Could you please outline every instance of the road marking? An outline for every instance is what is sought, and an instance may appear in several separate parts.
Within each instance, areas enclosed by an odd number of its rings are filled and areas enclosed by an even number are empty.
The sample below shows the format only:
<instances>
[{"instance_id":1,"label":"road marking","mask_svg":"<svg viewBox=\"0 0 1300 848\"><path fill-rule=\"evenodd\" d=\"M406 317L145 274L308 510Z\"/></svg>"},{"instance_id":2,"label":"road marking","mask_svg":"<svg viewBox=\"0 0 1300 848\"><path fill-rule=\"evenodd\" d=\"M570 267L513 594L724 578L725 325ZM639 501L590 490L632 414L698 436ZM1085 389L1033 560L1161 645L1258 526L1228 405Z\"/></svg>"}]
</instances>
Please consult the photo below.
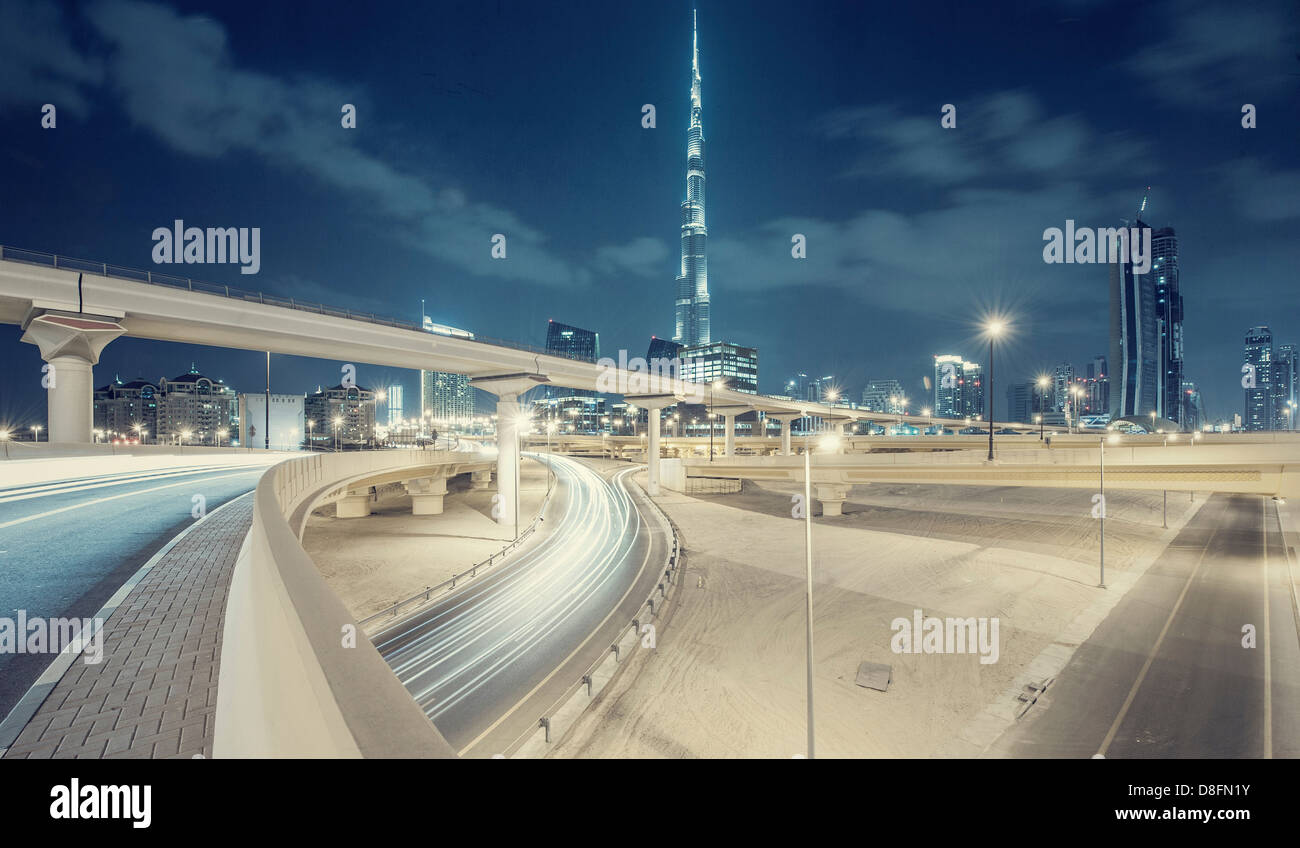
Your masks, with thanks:
<instances>
[{"instance_id":1,"label":"road marking","mask_svg":"<svg viewBox=\"0 0 1300 848\"><path fill-rule=\"evenodd\" d=\"M194 485L201 481L188 480L165 485L142 490L114 495L74 504L6 522L0 524L0 530L19 524L40 519L72 510L124 498L180 486ZM246 475L250 473L263 473L265 469L259 469L202 478L202 482Z\"/></svg>"},{"instance_id":2,"label":"road marking","mask_svg":"<svg viewBox=\"0 0 1300 848\"><path fill-rule=\"evenodd\" d=\"M1263 553L1264 597L1264 758L1271 759L1273 755L1272 732L1272 695L1271 672L1271 641L1269 599L1269 568L1267 535L1268 529L1267 512L1268 497L1261 497L1261 538Z\"/></svg>"},{"instance_id":3,"label":"road marking","mask_svg":"<svg viewBox=\"0 0 1300 848\"><path fill-rule=\"evenodd\" d=\"M1216 524L1202 550L1195 567L1189 576L1137 678L1133 684L1119 712L1104 739L1097 753L1104 757L1148 672L1168 631L1205 559L1219 528Z\"/></svg>"}]
</instances>

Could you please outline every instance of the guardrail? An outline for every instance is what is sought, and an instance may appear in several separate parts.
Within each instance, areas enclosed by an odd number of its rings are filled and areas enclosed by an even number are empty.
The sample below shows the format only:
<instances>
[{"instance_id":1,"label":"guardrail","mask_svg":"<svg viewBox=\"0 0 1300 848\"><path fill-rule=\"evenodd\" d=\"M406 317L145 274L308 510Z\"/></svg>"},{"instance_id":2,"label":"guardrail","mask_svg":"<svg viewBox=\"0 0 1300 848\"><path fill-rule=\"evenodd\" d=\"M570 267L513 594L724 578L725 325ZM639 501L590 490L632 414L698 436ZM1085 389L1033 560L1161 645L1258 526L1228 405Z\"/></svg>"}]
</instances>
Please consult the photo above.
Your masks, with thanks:
<instances>
[{"instance_id":1,"label":"guardrail","mask_svg":"<svg viewBox=\"0 0 1300 848\"><path fill-rule=\"evenodd\" d=\"M106 277L197 292L313 313L414 331L427 332L419 324L372 313L332 307L320 303L292 298L284 298L225 285L101 262L96 262L8 246L0 245L0 260L8 260L22 263L95 274ZM525 343L476 335L472 338L465 338L466 341L548 355L557 355L541 347Z\"/></svg>"},{"instance_id":2,"label":"guardrail","mask_svg":"<svg viewBox=\"0 0 1300 848\"><path fill-rule=\"evenodd\" d=\"M504 748L503 755L509 757L529 749L529 753L541 753L557 738L556 725L579 717L622 667L625 658L624 652L643 643L643 637L650 622L661 615L665 605L677 584L683 555L677 525L647 494L646 499L672 535L672 545L659 581L632 619L604 654L584 670L577 681L569 686L540 716L532 728ZM575 698L585 690L586 702ZM559 735L569 728L563 727Z\"/></svg>"},{"instance_id":3,"label":"guardrail","mask_svg":"<svg viewBox=\"0 0 1300 848\"><path fill-rule=\"evenodd\" d=\"M360 620L358 626L363 627L372 622L382 618L396 619L400 609L416 601L428 602L434 592L454 589L458 581L467 577L476 577L479 569L490 568L498 558L503 559L532 535L541 519L550 500L552 489L548 486L548 491L536 515L520 535L501 550L478 562L465 571L454 575L449 579L395 603L391 606ZM553 473L548 469L552 483L555 478Z\"/></svg>"}]
</instances>

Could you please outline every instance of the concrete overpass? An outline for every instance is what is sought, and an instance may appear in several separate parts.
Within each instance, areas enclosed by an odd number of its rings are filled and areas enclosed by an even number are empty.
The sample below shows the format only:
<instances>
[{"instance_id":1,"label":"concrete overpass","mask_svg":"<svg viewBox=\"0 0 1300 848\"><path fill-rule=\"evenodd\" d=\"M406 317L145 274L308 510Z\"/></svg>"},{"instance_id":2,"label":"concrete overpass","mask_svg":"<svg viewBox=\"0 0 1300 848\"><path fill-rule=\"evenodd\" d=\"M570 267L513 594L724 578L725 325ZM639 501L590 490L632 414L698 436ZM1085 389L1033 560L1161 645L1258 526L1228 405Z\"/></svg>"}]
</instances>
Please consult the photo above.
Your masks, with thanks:
<instances>
[{"instance_id":1,"label":"concrete overpass","mask_svg":"<svg viewBox=\"0 0 1300 848\"><path fill-rule=\"evenodd\" d=\"M982 450L849 454L813 452L810 478L825 515L839 515L850 486L872 483L893 483L1071 488L1101 492L1102 439L1094 435L1091 446L1056 448L1001 448L996 461L990 464ZM1254 494L1284 498L1300 498L1300 435L1265 443L1165 446L1152 436L1144 443L1104 444L1105 484L1107 488L1158 491L1189 491ZM695 457L665 460L664 485L681 492L690 477L717 477L802 483L805 475L803 458L783 455Z\"/></svg>"},{"instance_id":2,"label":"concrete overpass","mask_svg":"<svg viewBox=\"0 0 1300 848\"><path fill-rule=\"evenodd\" d=\"M518 459L517 437L523 420L517 398L530 387L547 384L623 395L633 404L655 410L681 402L701 403L706 393L702 386L659 374L614 368L552 356L536 348L500 341L433 335L412 324L366 313L146 271L0 246L0 322L22 326L22 340L36 345L53 372L48 382L49 440L68 444L92 441L92 368L107 345L121 336L261 351L387 366L468 374L474 385L498 397L498 490L503 496L502 523L514 523L513 487ZM754 410L782 423L783 449L790 453L789 421L812 415L845 427L864 420L963 427L966 422L913 415L885 415L843 407L718 389L712 392L711 405L733 429L736 416ZM650 414L646 449L651 457L660 455L660 415ZM649 492L658 493L660 467L649 462Z\"/></svg>"}]
</instances>

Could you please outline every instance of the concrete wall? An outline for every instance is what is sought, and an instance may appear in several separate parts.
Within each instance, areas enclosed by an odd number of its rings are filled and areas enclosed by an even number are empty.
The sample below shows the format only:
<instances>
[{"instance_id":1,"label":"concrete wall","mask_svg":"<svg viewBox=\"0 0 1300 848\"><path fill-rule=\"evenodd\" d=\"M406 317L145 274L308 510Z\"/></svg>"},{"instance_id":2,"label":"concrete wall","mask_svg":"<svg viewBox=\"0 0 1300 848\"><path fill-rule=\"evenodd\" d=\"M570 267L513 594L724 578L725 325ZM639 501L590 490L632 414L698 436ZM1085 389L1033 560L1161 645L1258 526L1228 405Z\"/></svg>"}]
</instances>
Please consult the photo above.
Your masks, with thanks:
<instances>
[{"instance_id":1,"label":"concrete wall","mask_svg":"<svg viewBox=\"0 0 1300 848\"><path fill-rule=\"evenodd\" d=\"M300 544L289 519L333 490L418 469L422 474L437 466L449 471L483 461L479 455L436 451L375 451L301 456L272 467L260 480L255 495L253 523L236 564L229 594L223 638L213 755L220 757L455 757L454 751L423 713L328 586Z\"/></svg>"}]
</instances>

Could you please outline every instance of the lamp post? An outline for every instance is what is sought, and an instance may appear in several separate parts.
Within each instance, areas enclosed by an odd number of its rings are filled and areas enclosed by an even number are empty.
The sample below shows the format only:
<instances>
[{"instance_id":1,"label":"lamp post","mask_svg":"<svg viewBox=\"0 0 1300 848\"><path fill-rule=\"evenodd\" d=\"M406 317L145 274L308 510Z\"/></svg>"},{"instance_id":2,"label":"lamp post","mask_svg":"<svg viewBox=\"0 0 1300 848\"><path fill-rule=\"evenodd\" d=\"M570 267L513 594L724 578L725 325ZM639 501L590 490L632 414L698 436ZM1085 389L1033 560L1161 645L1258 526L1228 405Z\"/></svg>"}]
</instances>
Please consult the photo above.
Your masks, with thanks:
<instances>
[{"instance_id":1,"label":"lamp post","mask_svg":"<svg viewBox=\"0 0 1300 848\"><path fill-rule=\"evenodd\" d=\"M0 442L4 443L6 459L9 457L9 443L11 436L9 429L0 430Z\"/></svg>"},{"instance_id":2,"label":"lamp post","mask_svg":"<svg viewBox=\"0 0 1300 848\"><path fill-rule=\"evenodd\" d=\"M1040 425L1040 441L1044 440L1044 420L1043 416L1045 391L1050 382L1049 378L1045 375L1040 375L1036 382L1036 391L1038 410L1038 414L1037 418Z\"/></svg>"},{"instance_id":3,"label":"lamp post","mask_svg":"<svg viewBox=\"0 0 1300 848\"><path fill-rule=\"evenodd\" d=\"M307 419L306 424L308 435L308 444L309 452L314 450L313 440L314 436L314 419Z\"/></svg>"},{"instance_id":4,"label":"lamp post","mask_svg":"<svg viewBox=\"0 0 1300 848\"><path fill-rule=\"evenodd\" d=\"M217 441L217 446L220 447L222 446L222 440L225 439L228 434L228 430L223 428L216 431Z\"/></svg>"},{"instance_id":5,"label":"lamp post","mask_svg":"<svg viewBox=\"0 0 1300 848\"><path fill-rule=\"evenodd\" d=\"M807 672L806 687L807 719L807 759L815 758L813 643L813 617L812 602L813 580L812 576L813 562L812 533L811 460L812 444L805 444L804 454L805 494L806 601L806 668ZM838 453L839 437L830 434L822 439L823 446L831 453Z\"/></svg>"},{"instance_id":6,"label":"lamp post","mask_svg":"<svg viewBox=\"0 0 1300 848\"><path fill-rule=\"evenodd\" d=\"M994 341L1001 335L1005 328L1005 323L1000 320L992 320L985 326L989 337L989 377L986 395L989 413L989 421L988 461L992 462L994 458L994 417L993 413L994 385Z\"/></svg>"},{"instance_id":7,"label":"lamp post","mask_svg":"<svg viewBox=\"0 0 1300 848\"><path fill-rule=\"evenodd\" d=\"M39 443L39 432L43 429L42 425L34 425L30 428L34 434L34 443Z\"/></svg>"},{"instance_id":8,"label":"lamp post","mask_svg":"<svg viewBox=\"0 0 1300 848\"><path fill-rule=\"evenodd\" d=\"M334 432L335 450L337 452L341 450L340 426L341 426L343 420L341 416L336 415L332 420Z\"/></svg>"}]
</instances>

